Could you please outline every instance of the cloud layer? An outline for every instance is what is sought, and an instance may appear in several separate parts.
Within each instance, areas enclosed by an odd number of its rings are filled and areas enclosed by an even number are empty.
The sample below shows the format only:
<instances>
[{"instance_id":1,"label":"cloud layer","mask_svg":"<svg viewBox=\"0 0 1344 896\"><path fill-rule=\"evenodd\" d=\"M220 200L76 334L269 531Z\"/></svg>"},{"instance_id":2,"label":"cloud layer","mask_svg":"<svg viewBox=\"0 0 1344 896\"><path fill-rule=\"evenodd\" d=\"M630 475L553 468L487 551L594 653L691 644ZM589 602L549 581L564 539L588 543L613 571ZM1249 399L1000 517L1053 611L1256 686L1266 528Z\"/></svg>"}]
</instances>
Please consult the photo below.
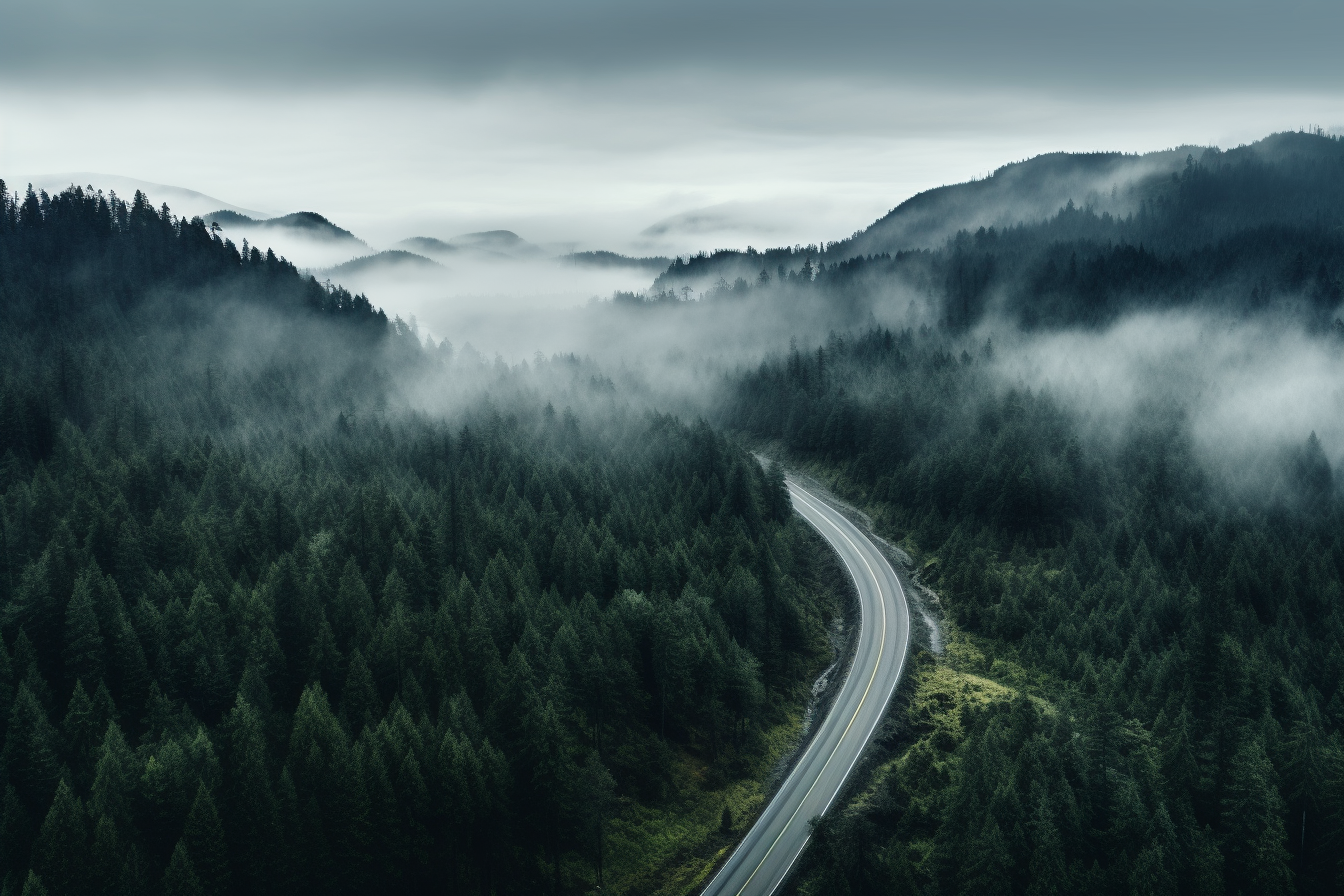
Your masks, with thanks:
<instances>
[{"instance_id":1,"label":"cloud layer","mask_svg":"<svg viewBox=\"0 0 1344 896\"><path fill-rule=\"evenodd\" d=\"M561 4L531 0L478 3L389 0L375 4L350 0L238 0L229 4L145 0L111 4L88 0L18 0L0 13L0 31L10 36L0 66L6 78L168 73L187 78L358 84L380 81L462 83L521 73L605 74L684 68L893 76L941 82L1058 85L1064 72L1073 85L1112 91L1141 85L1176 91L1202 86L1309 87L1337 80L1337 35L1344 31L1344 11L1337 3L1303 0L1266 4L1247 0L1109 3L1080 3L1063 0L910 2L851 0L819 6L794 0L718 3L701 0L643 3L589 0Z\"/></svg>"}]
</instances>

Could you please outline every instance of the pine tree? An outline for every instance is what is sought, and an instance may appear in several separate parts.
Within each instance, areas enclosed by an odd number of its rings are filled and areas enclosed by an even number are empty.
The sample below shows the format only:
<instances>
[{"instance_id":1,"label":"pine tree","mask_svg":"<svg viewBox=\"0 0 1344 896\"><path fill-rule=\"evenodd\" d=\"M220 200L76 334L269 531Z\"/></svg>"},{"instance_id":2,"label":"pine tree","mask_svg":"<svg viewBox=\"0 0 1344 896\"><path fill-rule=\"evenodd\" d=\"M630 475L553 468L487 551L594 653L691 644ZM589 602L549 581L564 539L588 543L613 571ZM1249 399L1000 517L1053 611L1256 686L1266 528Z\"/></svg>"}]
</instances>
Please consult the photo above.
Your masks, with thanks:
<instances>
[{"instance_id":1,"label":"pine tree","mask_svg":"<svg viewBox=\"0 0 1344 896\"><path fill-rule=\"evenodd\" d=\"M352 557L347 560L339 583L332 620L334 632L339 644L348 647L367 644L372 635L375 615L375 607L355 561Z\"/></svg>"},{"instance_id":2,"label":"pine tree","mask_svg":"<svg viewBox=\"0 0 1344 896\"><path fill-rule=\"evenodd\" d=\"M766 470L765 511L768 517L779 522L785 522L792 516L792 499L789 492L784 470L782 464L777 461L772 461Z\"/></svg>"},{"instance_id":3,"label":"pine tree","mask_svg":"<svg viewBox=\"0 0 1344 896\"><path fill-rule=\"evenodd\" d=\"M48 890L44 885L40 876L30 870L27 875L21 894L21 896L48 896Z\"/></svg>"},{"instance_id":4,"label":"pine tree","mask_svg":"<svg viewBox=\"0 0 1344 896\"><path fill-rule=\"evenodd\" d=\"M7 784L4 789L3 801L0 801L0 879L9 874L19 874L27 867L32 840L34 833L32 822L15 789L12 784Z\"/></svg>"},{"instance_id":5,"label":"pine tree","mask_svg":"<svg viewBox=\"0 0 1344 896\"><path fill-rule=\"evenodd\" d=\"M0 740L4 737L12 708L15 695L15 688L16 682L11 658L2 638L0 638ZM0 523L3 523L3 509L0 509ZM0 559L0 564L8 561Z\"/></svg>"},{"instance_id":6,"label":"pine tree","mask_svg":"<svg viewBox=\"0 0 1344 896\"><path fill-rule=\"evenodd\" d=\"M119 727L115 722L110 722L104 734L98 759L95 767L90 799L90 808L94 817L110 819L117 827L118 831L124 834L130 831L139 775L138 764Z\"/></svg>"},{"instance_id":7,"label":"pine tree","mask_svg":"<svg viewBox=\"0 0 1344 896\"><path fill-rule=\"evenodd\" d=\"M316 891L325 890L330 882L324 878L330 869L331 855L322 829L320 812L314 799L300 799L288 768L282 768L276 790L281 841L284 847L276 862L276 880L285 890Z\"/></svg>"},{"instance_id":8,"label":"pine tree","mask_svg":"<svg viewBox=\"0 0 1344 896\"><path fill-rule=\"evenodd\" d=\"M99 725L96 711L81 681L77 681L62 726L62 742L66 762L72 773L74 786L81 792L87 791L92 781L103 730Z\"/></svg>"},{"instance_id":9,"label":"pine tree","mask_svg":"<svg viewBox=\"0 0 1344 896\"><path fill-rule=\"evenodd\" d=\"M367 892L371 885L369 871L372 843L369 816L370 806L356 752L351 748L338 751L332 757L327 785L325 818L334 861L332 872L340 891L353 893Z\"/></svg>"},{"instance_id":10,"label":"pine tree","mask_svg":"<svg viewBox=\"0 0 1344 896\"><path fill-rule=\"evenodd\" d=\"M472 606L464 653L468 666L477 673L468 678L468 691L474 704L484 712L493 704L503 685L504 668L499 649L492 635L483 602L478 598Z\"/></svg>"},{"instance_id":11,"label":"pine tree","mask_svg":"<svg viewBox=\"0 0 1344 896\"><path fill-rule=\"evenodd\" d=\"M210 793L202 782L198 789L187 819L181 842L185 845L200 883L204 896L223 896L228 892L230 876L226 844L222 822Z\"/></svg>"},{"instance_id":12,"label":"pine tree","mask_svg":"<svg viewBox=\"0 0 1344 896\"><path fill-rule=\"evenodd\" d=\"M83 893L89 864L87 820L83 806L63 779L58 785L53 803L42 824L33 849L34 868L41 876L52 896L73 896Z\"/></svg>"},{"instance_id":13,"label":"pine tree","mask_svg":"<svg viewBox=\"0 0 1344 896\"><path fill-rule=\"evenodd\" d=\"M109 635L110 647L109 676L108 680L117 691L117 699L127 718L136 718L146 707L150 695L151 677L149 664L127 612L123 610L117 613L113 621Z\"/></svg>"},{"instance_id":14,"label":"pine tree","mask_svg":"<svg viewBox=\"0 0 1344 896\"><path fill-rule=\"evenodd\" d=\"M1200 774L1191 740L1191 722L1189 710L1183 708L1167 738L1162 760L1162 772L1174 792L1193 793L1198 788L1200 781Z\"/></svg>"},{"instance_id":15,"label":"pine tree","mask_svg":"<svg viewBox=\"0 0 1344 896\"><path fill-rule=\"evenodd\" d=\"M174 849L163 877L163 891L166 896L206 896L194 868L185 845L180 840Z\"/></svg>"},{"instance_id":16,"label":"pine tree","mask_svg":"<svg viewBox=\"0 0 1344 896\"><path fill-rule=\"evenodd\" d=\"M142 545L143 538L141 528L133 516L121 522L118 530L115 557L115 578L125 594L136 594L143 586L148 569L145 560Z\"/></svg>"},{"instance_id":17,"label":"pine tree","mask_svg":"<svg viewBox=\"0 0 1344 896\"><path fill-rule=\"evenodd\" d=\"M84 681L91 689L104 675L104 645L94 605L94 591L97 586L91 579L98 573L91 570L78 578L65 612L65 635L62 656L67 674L72 681Z\"/></svg>"},{"instance_id":18,"label":"pine tree","mask_svg":"<svg viewBox=\"0 0 1344 896\"><path fill-rule=\"evenodd\" d=\"M1035 803L1031 827L1032 852L1029 865L1030 881L1027 891L1028 896L1057 896L1068 891L1069 883L1064 850L1047 791L1036 781L1031 788Z\"/></svg>"},{"instance_id":19,"label":"pine tree","mask_svg":"<svg viewBox=\"0 0 1344 896\"><path fill-rule=\"evenodd\" d=\"M195 590L186 614L187 637L178 647L178 667L186 673L188 699L201 718L214 719L226 704L231 687L224 651L227 642L222 614L209 589L202 582Z\"/></svg>"},{"instance_id":20,"label":"pine tree","mask_svg":"<svg viewBox=\"0 0 1344 896\"><path fill-rule=\"evenodd\" d=\"M307 677L310 683L315 682L326 688L334 689L339 683L338 674L342 659L331 627L324 613L319 612L316 633L306 656Z\"/></svg>"},{"instance_id":21,"label":"pine tree","mask_svg":"<svg viewBox=\"0 0 1344 896\"><path fill-rule=\"evenodd\" d=\"M591 752L578 772L576 784L576 811L579 816L581 835L592 845L591 852L597 887L602 888L604 881L604 868L606 853L606 826L614 808L615 781L595 753ZM725 804L720 821L720 831L726 834L731 832L733 822L730 808Z\"/></svg>"},{"instance_id":22,"label":"pine tree","mask_svg":"<svg viewBox=\"0 0 1344 896\"><path fill-rule=\"evenodd\" d=\"M226 780L230 803L226 810L229 830L235 831L239 849L235 866L241 873L236 885L248 892L259 893L271 892L279 866L280 830L279 809L267 765L266 739L261 717L249 703L240 698L224 723L229 733Z\"/></svg>"},{"instance_id":23,"label":"pine tree","mask_svg":"<svg viewBox=\"0 0 1344 896\"><path fill-rule=\"evenodd\" d=\"M236 698L249 704L263 719L269 718L274 708L273 696L262 670L261 664L255 660L250 660L245 667L239 686Z\"/></svg>"},{"instance_id":24,"label":"pine tree","mask_svg":"<svg viewBox=\"0 0 1344 896\"><path fill-rule=\"evenodd\" d=\"M168 735L146 763L141 779L141 790L145 811L142 815L142 827L149 849L155 855L167 855L178 838L190 806L196 781L191 762L181 742Z\"/></svg>"},{"instance_id":25,"label":"pine tree","mask_svg":"<svg viewBox=\"0 0 1344 896\"><path fill-rule=\"evenodd\" d=\"M107 725L118 718L117 707L105 682L100 681L91 696L94 722L99 744Z\"/></svg>"},{"instance_id":26,"label":"pine tree","mask_svg":"<svg viewBox=\"0 0 1344 896\"><path fill-rule=\"evenodd\" d=\"M1170 866L1173 862L1159 844L1150 844L1141 850L1135 860L1129 879L1129 891L1134 896L1175 896L1179 891L1176 879Z\"/></svg>"},{"instance_id":27,"label":"pine tree","mask_svg":"<svg viewBox=\"0 0 1344 896\"><path fill-rule=\"evenodd\" d=\"M433 809L429 791L413 750L407 750L397 773L396 789L403 816L404 847L408 856L408 877L419 880L426 886L433 844L428 827Z\"/></svg>"},{"instance_id":28,"label":"pine tree","mask_svg":"<svg viewBox=\"0 0 1344 896\"><path fill-rule=\"evenodd\" d=\"M961 874L962 882L960 892L966 896L1007 896L1011 891L1011 880L1012 858L998 823L991 818L986 821L980 833L972 839Z\"/></svg>"},{"instance_id":29,"label":"pine tree","mask_svg":"<svg viewBox=\"0 0 1344 896\"><path fill-rule=\"evenodd\" d=\"M342 693L340 715L352 736L357 737L362 730L376 726L384 713L373 677L361 651L357 647L351 654L346 681Z\"/></svg>"},{"instance_id":30,"label":"pine tree","mask_svg":"<svg viewBox=\"0 0 1344 896\"><path fill-rule=\"evenodd\" d=\"M400 878L405 865L399 861L399 854L404 841L396 796L379 750L367 729L359 747L364 788L369 797L369 820L373 835L372 857L375 863L371 873L375 879L382 881L385 888L393 888Z\"/></svg>"},{"instance_id":31,"label":"pine tree","mask_svg":"<svg viewBox=\"0 0 1344 896\"><path fill-rule=\"evenodd\" d=\"M1268 896L1292 892L1290 856L1286 847L1287 837L1283 817L1284 805L1277 787L1275 772L1259 737L1250 737L1242 743L1233 760L1222 803L1222 822L1227 855L1234 875L1251 891Z\"/></svg>"},{"instance_id":32,"label":"pine tree","mask_svg":"<svg viewBox=\"0 0 1344 896\"><path fill-rule=\"evenodd\" d=\"M127 886L126 861L114 822L108 816L101 816L95 826L89 868L90 878L94 883L94 891L105 896L131 896L131 889Z\"/></svg>"},{"instance_id":33,"label":"pine tree","mask_svg":"<svg viewBox=\"0 0 1344 896\"><path fill-rule=\"evenodd\" d=\"M1202 829L1197 828L1191 832L1190 860L1183 892L1187 892L1195 896L1220 896L1225 892L1224 879L1224 858L1218 848L1216 838L1210 826L1206 826Z\"/></svg>"},{"instance_id":34,"label":"pine tree","mask_svg":"<svg viewBox=\"0 0 1344 896\"><path fill-rule=\"evenodd\" d=\"M57 735L41 705L25 681L19 685L10 720L3 755L3 764L30 817L43 817L50 802L56 783L58 762L56 749Z\"/></svg>"}]
</instances>

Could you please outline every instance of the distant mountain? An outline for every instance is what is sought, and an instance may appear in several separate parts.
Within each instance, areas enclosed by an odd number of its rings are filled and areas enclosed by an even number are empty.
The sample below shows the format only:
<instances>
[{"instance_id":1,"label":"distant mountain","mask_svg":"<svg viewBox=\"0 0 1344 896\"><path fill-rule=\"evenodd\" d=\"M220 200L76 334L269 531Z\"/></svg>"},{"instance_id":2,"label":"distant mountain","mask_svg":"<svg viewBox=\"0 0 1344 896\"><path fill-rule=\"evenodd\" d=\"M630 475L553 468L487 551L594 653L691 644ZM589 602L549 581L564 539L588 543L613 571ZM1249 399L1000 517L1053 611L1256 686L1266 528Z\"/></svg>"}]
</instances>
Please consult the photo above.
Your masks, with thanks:
<instances>
[{"instance_id":1,"label":"distant mountain","mask_svg":"<svg viewBox=\"0 0 1344 896\"><path fill-rule=\"evenodd\" d=\"M256 227L262 222L247 215L232 210L222 209L210 213L204 216L207 224L218 223L222 228L241 227Z\"/></svg>"},{"instance_id":2,"label":"distant mountain","mask_svg":"<svg viewBox=\"0 0 1344 896\"><path fill-rule=\"evenodd\" d=\"M410 252L394 249L360 257L328 269L325 273L335 275L347 275L398 270L403 271L447 270L444 266L429 258Z\"/></svg>"},{"instance_id":3,"label":"distant mountain","mask_svg":"<svg viewBox=\"0 0 1344 896\"><path fill-rule=\"evenodd\" d=\"M1053 154L1005 166L986 179L920 193L849 239L819 247L727 250L676 259L652 284L650 297L702 296L711 300L748 297L755 289L782 289L804 300L818 300L859 320L881 303L924 305L940 322L955 330L969 329L985 318L1005 318L1027 327L1103 325L1135 311L1200 305L1238 314L1274 309L1296 315L1313 327L1331 326L1344 300L1344 141L1321 133L1288 132L1227 151L1189 147L1137 156L1117 154Z\"/></svg>"},{"instance_id":4,"label":"distant mountain","mask_svg":"<svg viewBox=\"0 0 1344 896\"><path fill-rule=\"evenodd\" d=\"M451 247L470 249L512 258L536 257L545 254L541 248L523 239L511 231L505 229L464 234L453 237L448 242Z\"/></svg>"},{"instance_id":5,"label":"distant mountain","mask_svg":"<svg viewBox=\"0 0 1344 896\"><path fill-rule=\"evenodd\" d=\"M1338 163L1341 144L1325 135L1285 132L1229 150L1190 145L1139 155L1116 153L1051 153L1001 167L987 178L928 190L907 200L858 234L827 247L827 255L853 256L937 248L958 232L1036 224L1048 220L1068 205L1119 218L1172 201L1179 190L1179 179L1190 159L1211 168L1285 166L1285 177L1294 166ZM1267 223L1310 218L1316 209L1328 210L1321 197L1297 199L1284 195L1273 197L1229 197L1237 207L1238 223Z\"/></svg>"},{"instance_id":6,"label":"distant mountain","mask_svg":"<svg viewBox=\"0 0 1344 896\"><path fill-rule=\"evenodd\" d=\"M332 241L345 241L367 245L352 233L336 225L321 215L314 212L299 212L268 219L258 219L227 209L221 209L204 216L207 223L218 223L223 229L282 229L301 232L309 236Z\"/></svg>"},{"instance_id":7,"label":"distant mountain","mask_svg":"<svg viewBox=\"0 0 1344 896\"><path fill-rule=\"evenodd\" d=\"M430 237L413 237L400 241L395 248L434 258L448 258L470 256L500 259L528 259L542 257L544 250L509 231L489 231L461 235L446 241ZM578 266L604 268L632 268L662 273L669 265L672 259L664 257L631 257L608 251L589 251L564 254L554 259L560 263Z\"/></svg>"},{"instance_id":8,"label":"distant mountain","mask_svg":"<svg viewBox=\"0 0 1344 896\"><path fill-rule=\"evenodd\" d=\"M398 242L395 247L403 247L407 250L428 256L451 255L460 251L459 248L441 240L429 237L412 237Z\"/></svg>"},{"instance_id":9,"label":"distant mountain","mask_svg":"<svg viewBox=\"0 0 1344 896\"><path fill-rule=\"evenodd\" d=\"M432 257L457 257L463 253L480 258L500 260L537 258L545 255L544 249L519 237L514 231L497 230L462 234L445 241L433 237L417 236L397 242L396 247Z\"/></svg>"},{"instance_id":10,"label":"distant mountain","mask_svg":"<svg viewBox=\"0 0 1344 896\"><path fill-rule=\"evenodd\" d=\"M265 222L267 226L278 227L285 227L309 232L315 235L333 239L351 240L362 242L349 231L337 226L321 215L313 212L297 212L284 216L271 219Z\"/></svg>"},{"instance_id":11,"label":"distant mountain","mask_svg":"<svg viewBox=\"0 0 1344 896\"><path fill-rule=\"evenodd\" d=\"M1206 147L1187 146L1137 156L1120 153L1051 153L1001 167L987 178L931 189L915 195L859 233L839 244L850 254L867 254L935 248L959 231L1035 223L1048 218L1069 202L1122 215L1135 210L1151 191L1142 188L1153 178L1165 179L1182 168L1187 156L1201 157Z\"/></svg>"},{"instance_id":12,"label":"distant mountain","mask_svg":"<svg viewBox=\"0 0 1344 896\"><path fill-rule=\"evenodd\" d=\"M671 264L671 258L661 256L641 257L631 257L608 251L597 251L577 252L559 256L558 261L579 266L603 268L634 268L662 272Z\"/></svg>"}]
</instances>

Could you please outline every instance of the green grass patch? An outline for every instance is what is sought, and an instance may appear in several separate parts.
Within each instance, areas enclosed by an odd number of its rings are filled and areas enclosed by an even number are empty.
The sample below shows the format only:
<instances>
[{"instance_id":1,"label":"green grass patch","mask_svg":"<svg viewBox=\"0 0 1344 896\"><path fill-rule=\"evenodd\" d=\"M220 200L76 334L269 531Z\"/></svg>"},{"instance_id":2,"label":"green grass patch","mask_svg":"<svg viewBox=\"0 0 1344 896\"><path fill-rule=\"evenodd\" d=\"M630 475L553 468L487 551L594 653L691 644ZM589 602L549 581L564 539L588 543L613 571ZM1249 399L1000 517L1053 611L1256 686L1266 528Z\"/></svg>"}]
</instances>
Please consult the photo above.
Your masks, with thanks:
<instances>
[{"instance_id":1,"label":"green grass patch","mask_svg":"<svg viewBox=\"0 0 1344 896\"><path fill-rule=\"evenodd\" d=\"M716 788L705 786L710 770L704 759L681 752L675 761L676 791L664 805L653 807L630 802L624 805L619 818L611 823L608 836L607 892L656 896L682 896L699 890L757 817L767 801L764 786L772 770L798 742L803 714L799 706L781 722L763 731L764 749L751 764L749 775ZM734 823L728 834L720 830L723 808L730 809Z\"/></svg>"}]
</instances>

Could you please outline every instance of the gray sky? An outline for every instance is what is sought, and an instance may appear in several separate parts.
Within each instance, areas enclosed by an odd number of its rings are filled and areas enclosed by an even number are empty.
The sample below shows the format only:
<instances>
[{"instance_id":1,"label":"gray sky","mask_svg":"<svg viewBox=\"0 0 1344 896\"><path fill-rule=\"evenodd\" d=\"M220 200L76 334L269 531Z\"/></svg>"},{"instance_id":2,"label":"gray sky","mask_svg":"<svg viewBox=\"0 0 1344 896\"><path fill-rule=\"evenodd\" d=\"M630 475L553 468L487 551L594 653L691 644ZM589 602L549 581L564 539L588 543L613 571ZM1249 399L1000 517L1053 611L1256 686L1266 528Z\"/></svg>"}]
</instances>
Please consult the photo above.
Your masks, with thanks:
<instances>
[{"instance_id":1,"label":"gray sky","mask_svg":"<svg viewBox=\"0 0 1344 896\"><path fill-rule=\"evenodd\" d=\"M1081 2L803 3L499 2L470 5L410 0L375 2L9 1L0 8L0 176L12 181L55 172L101 172L195 189L234 205L278 213L319 210L379 248L415 234L445 237L468 230L506 227L540 243L645 253L817 241L844 237L919 190L984 174L1003 163L1054 149L1142 151L1186 143L1236 144L1285 128L1344 125L1344 76L1336 46L1344 28L1344 4L1320 2Z\"/></svg>"},{"instance_id":2,"label":"gray sky","mask_svg":"<svg viewBox=\"0 0 1344 896\"><path fill-rule=\"evenodd\" d=\"M978 84L990 80L1054 88L1063 81L1124 90L1137 86L1167 90L1209 86L1304 88L1339 80L1338 37L1344 30L1344 9L1327 0L1124 2L1085 0L970 0L803 3L791 0L649 2L645 0L501 0L471 4L425 0L231 0L133 0L112 4L96 0L9 0L3 13L6 51L0 66L8 77L131 73L188 78L248 77L264 83L275 76L318 83L384 81L458 83L514 73L610 76L680 66L788 74L835 74Z\"/></svg>"}]
</instances>

